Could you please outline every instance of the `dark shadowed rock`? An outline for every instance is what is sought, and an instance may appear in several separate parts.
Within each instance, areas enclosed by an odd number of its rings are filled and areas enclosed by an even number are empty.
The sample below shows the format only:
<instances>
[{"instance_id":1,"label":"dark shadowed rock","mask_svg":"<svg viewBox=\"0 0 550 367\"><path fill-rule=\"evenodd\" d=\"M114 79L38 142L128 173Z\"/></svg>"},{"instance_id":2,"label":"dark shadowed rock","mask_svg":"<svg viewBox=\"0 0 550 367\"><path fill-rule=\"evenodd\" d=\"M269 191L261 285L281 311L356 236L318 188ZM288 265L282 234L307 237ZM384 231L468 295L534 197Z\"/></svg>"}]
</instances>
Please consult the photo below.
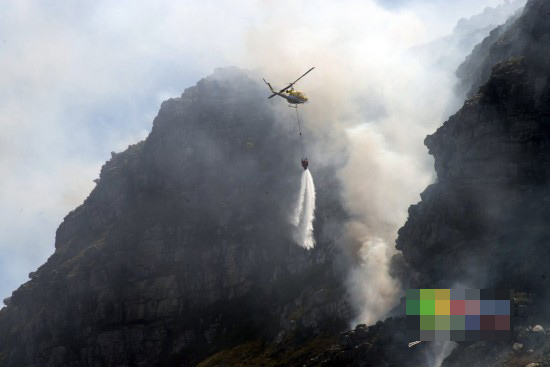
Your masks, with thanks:
<instances>
[{"instance_id":1,"label":"dark shadowed rock","mask_svg":"<svg viewBox=\"0 0 550 367\"><path fill-rule=\"evenodd\" d=\"M550 52L540 53L541 49L550 50L550 28L544 26L550 8L546 2L530 1L524 14L506 31L524 43L513 46L517 53L492 67L490 77L479 89L478 93L466 102L463 108L425 141L430 153L434 156L437 182L426 189L420 203L409 208L409 220L400 231L397 246L411 270L420 275L416 286L425 287L448 287L460 283L474 288L499 287L530 291L545 289L546 264L550 256L547 244L550 237L550 229L547 225L550 210L546 204L550 199L548 188L550 183L550 131L548 122L550 115L550 86L547 82L550 69ZM546 29L544 34L532 31Z\"/></svg>"},{"instance_id":2,"label":"dark shadowed rock","mask_svg":"<svg viewBox=\"0 0 550 367\"><path fill-rule=\"evenodd\" d=\"M337 185L332 168L310 169L318 182L318 215L315 224L318 247L309 252L294 244L289 216L299 188L300 174L298 143L293 119L269 105L262 87L247 73L233 69L223 69L200 81L181 96L164 102L147 139L113 156L102 168L97 185L85 202L66 217L57 232L54 255L32 275L31 280L15 291L0 313L0 366L180 366L193 365L216 351L248 341L271 340L282 331L308 341L322 330L342 330L351 317L336 265L338 251L335 244L346 216L339 201Z\"/></svg>"},{"instance_id":3,"label":"dark shadowed rock","mask_svg":"<svg viewBox=\"0 0 550 367\"><path fill-rule=\"evenodd\" d=\"M318 185L317 248L307 252L294 244L289 217L301 171L293 118L267 104L263 90L249 74L226 68L201 81L178 98L163 102L149 138L116 154L103 167L97 185L84 204L69 214L57 231L55 253L12 296L0 312L0 366L193 366L259 365L270 366L430 366L450 352L426 342L408 349L402 307L395 310L396 317L340 334L352 316L341 284L339 242L347 216L340 202L334 167L311 168ZM495 287L516 289L514 341L495 343L459 343L442 366L550 365L550 340L547 333L533 331L535 324L548 330L548 274L550 231L550 3L544 0L530 0L524 13L491 33L459 69L465 90L473 91L463 107L424 142L435 159L437 181L421 194L422 201L410 208L408 221L399 232L397 247L402 252L392 260L392 273L408 287L452 287L459 284L475 288Z\"/></svg>"},{"instance_id":4,"label":"dark shadowed rock","mask_svg":"<svg viewBox=\"0 0 550 367\"><path fill-rule=\"evenodd\" d=\"M460 286L475 288L515 288L514 340L507 342L458 343L450 353L431 343L422 343L412 348L406 347L404 317L392 318L366 329L367 338L353 339L358 330L343 335L341 343L318 357L325 366L368 366L372 365L405 366L433 365L438 358L446 357L441 366L503 366L550 365L550 340L545 333L533 331L533 326L539 324L545 329L549 323L548 302L548 265L550 258L550 114L550 2L543 0L530 0L523 14L495 31L477 47L459 71L465 86L475 91L460 110L424 141L434 159L438 179L421 194L421 202L410 207L408 220L400 230L396 244L401 253L392 260L392 272L409 288L446 288ZM523 344L522 348L514 347L514 343Z\"/></svg>"}]
</instances>

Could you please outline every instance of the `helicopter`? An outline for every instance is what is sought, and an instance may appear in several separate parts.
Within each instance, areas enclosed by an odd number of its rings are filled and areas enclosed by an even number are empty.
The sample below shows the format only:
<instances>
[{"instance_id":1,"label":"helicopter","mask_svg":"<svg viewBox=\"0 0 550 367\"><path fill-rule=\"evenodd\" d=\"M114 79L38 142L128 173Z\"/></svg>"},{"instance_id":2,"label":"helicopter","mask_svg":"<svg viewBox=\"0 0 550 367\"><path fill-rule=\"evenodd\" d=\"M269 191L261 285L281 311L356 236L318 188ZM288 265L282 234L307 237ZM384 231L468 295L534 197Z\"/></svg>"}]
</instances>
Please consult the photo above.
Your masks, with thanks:
<instances>
[{"instance_id":1,"label":"helicopter","mask_svg":"<svg viewBox=\"0 0 550 367\"><path fill-rule=\"evenodd\" d=\"M270 83L263 79L268 86L272 93L272 95L268 97L268 99L273 97L277 95L287 100L290 105L295 105L290 107L296 107L300 104L304 104L304 103L308 102L308 99L304 93L300 91L294 89L293 86L296 83L307 74L316 67L313 67L310 69L296 80L288 85L288 86L282 89L278 92L273 89Z\"/></svg>"}]
</instances>

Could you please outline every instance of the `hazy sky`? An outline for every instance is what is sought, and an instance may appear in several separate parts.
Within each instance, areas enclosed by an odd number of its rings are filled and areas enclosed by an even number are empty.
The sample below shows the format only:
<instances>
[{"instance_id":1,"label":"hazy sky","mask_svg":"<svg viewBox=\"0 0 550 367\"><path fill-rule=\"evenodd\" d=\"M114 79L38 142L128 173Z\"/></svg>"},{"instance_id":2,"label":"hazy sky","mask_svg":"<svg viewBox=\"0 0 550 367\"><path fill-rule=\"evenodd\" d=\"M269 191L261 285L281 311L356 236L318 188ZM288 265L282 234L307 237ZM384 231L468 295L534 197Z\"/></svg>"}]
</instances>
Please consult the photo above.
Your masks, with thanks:
<instances>
[{"instance_id":1,"label":"hazy sky","mask_svg":"<svg viewBox=\"0 0 550 367\"><path fill-rule=\"evenodd\" d=\"M216 67L232 65L254 68L264 68L279 76L285 71L286 57L300 58L301 50L323 47L323 43L308 41L325 37L333 40L336 54L352 39L357 50L346 55L361 63L361 57L390 48L404 49L449 33L460 18L478 13L486 7L501 4L504 0L438 0L390 1L358 0L304 2L267 0L209 1L138 1L0 0L0 299L5 298L53 253L55 231L65 215L81 203L93 187L101 166L110 156L110 151L119 151L146 136L162 100L178 95ZM286 54L271 54L263 35L276 36L288 37ZM322 60L304 60L303 65L292 60L291 64L299 67L322 64ZM271 60L271 66L260 65L262 58Z\"/></svg>"}]
</instances>

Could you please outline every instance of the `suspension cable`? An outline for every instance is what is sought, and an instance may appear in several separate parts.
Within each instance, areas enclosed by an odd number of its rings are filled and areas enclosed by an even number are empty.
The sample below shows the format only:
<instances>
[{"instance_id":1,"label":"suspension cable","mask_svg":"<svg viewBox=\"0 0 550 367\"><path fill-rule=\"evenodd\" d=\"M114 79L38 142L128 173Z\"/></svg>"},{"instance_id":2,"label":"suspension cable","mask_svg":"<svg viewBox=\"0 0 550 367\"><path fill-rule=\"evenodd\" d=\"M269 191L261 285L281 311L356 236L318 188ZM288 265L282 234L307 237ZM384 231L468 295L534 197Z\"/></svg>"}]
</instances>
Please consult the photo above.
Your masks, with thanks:
<instances>
[{"instance_id":1,"label":"suspension cable","mask_svg":"<svg viewBox=\"0 0 550 367\"><path fill-rule=\"evenodd\" d=\"M298 110L298 108L296 105L296 111L298 126L299 135L301 151L302 155L302 159L306 158L304 146L303 142L303 138L300 121Z\"/></svg>"}]
</instances>

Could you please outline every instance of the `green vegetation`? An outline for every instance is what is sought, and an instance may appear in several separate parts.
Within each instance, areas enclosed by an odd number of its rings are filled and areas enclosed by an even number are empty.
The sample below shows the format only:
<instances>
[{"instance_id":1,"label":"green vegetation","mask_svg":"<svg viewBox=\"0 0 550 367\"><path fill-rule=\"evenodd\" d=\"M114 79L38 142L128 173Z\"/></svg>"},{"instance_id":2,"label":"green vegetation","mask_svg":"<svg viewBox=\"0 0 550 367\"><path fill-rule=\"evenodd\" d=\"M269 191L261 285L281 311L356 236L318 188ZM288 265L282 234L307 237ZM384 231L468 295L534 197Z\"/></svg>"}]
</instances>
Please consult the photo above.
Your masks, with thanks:
<instances>
[{"instance_id":1,"label":"green vegetation","mask_svg":"<svg viewBox=\"0 0 550 367\"><path fill-rule=\"evenodd\" d=\"M274 367L280 367L292 365L300 365L314 355L318 355L327 349L337 341L333 337L323 336L316 337L306 344L300 345L295 343L290 336L285 338L280 344L276 345L270 343L266 343L258 340L245 343L230 349L224 350L213 355L199 363L197 367L251 366Z\"/></svg>"},{"instance_id":2,"label":"green vegetation","mask_svg":"<svg viewBox=\"0 0 550 367\"><path fill-rule=\"evenodd\" d=\"M512 57L505 62L509 65L521 65L523 61L524 57Z\"/></svg>"}]
</instances>

